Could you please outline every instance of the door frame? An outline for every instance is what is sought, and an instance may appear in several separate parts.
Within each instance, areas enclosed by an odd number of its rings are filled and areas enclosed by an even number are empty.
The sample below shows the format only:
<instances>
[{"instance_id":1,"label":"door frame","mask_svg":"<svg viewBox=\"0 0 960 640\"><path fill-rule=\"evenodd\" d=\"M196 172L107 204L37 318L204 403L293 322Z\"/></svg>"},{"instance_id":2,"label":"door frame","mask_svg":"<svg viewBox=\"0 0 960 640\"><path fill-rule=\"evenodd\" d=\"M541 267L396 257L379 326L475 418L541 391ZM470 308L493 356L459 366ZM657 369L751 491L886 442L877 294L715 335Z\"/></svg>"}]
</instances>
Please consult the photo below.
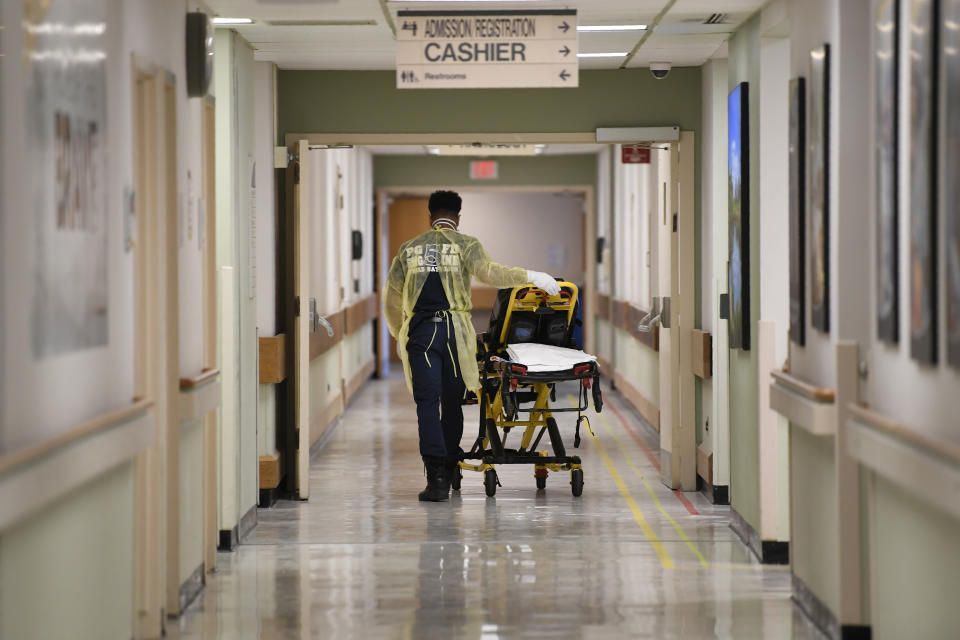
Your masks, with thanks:
<instances>
[{"instance_id":1,"label":"door frame","mask_svg":"<svg viewBox=\"0 0 960 640\"><path fill-rule=\"evenodd\" d=\"M134 385L136 398L154 400L156 430L151 448L137 456L134 467L134 556L133 625L135 638L154 637L164 633L170 590L179 591L177 554L179 546L179 518L172 517L170 502L176 506L179 474L170 473L171 465L178 464L178 447L171 446L172 438L179 444L179 314L177 240L177 135L166 135L170 126L176 131L176 85L169 71L133 58L131 67L134 200L137 222L134 244Z\"/></svg>"},{"instance_id":2,"label":"door frame","mask_svg":"<svg viewBox=\"0 0 960 640\"><path fill-rule=\"evenodd\" d=\"M506 193L553 193L561 190L581 195L584 201L584 214L585 235L582 259L584 263L584 277L587 294L581 302L585 311L583 315L584 349L588 352L595 350L593 327L596 296L596 272L592 267L595 263L596 209L595 194L596 190L593 185L576 184L566 185L465 185L446 185L446 187L459 192ZM374 233L381 245L375 257L376 261L377 277L374 290L380 295L393 257L388 255L388 237L383 235L389 230L389 206L391 198L407 196L418 197L427 197L434 191L435 187L417 187L388 186L376 188L377 214ZM377 339L378 348L376 353L378 376L385 377L389 367L390 335L381 311L379 333Z\"/></svg>"}]
</instances>

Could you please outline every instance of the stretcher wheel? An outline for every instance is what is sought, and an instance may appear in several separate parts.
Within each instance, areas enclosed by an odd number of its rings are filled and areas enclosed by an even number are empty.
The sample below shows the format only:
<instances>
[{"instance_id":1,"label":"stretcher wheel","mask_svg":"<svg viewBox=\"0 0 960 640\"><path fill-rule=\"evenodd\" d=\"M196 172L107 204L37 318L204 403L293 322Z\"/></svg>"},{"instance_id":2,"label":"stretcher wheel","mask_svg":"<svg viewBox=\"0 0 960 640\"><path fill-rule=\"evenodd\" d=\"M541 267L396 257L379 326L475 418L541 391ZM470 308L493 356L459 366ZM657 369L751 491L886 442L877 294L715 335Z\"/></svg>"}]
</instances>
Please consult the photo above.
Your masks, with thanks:
<instances>
[{"instance_id":1,"label":"stretcher wheel","mask_svg":"<svg viewBox=\"0 0 960 640\"><path fill-rule=\"evenodd\" d=\"M536 480L536 485L538 489L545 489L546 485L546 477L537 477Z\"/></svg>"},{"instance_id":2,"label":"stretcher wheel","mask_svg":"<svg viewBox=\"0 0 960 640\"><path fill-rule=\"evenodd\" d=\"M573 496L578 497L582 495L583 489L583 473L582 469L574 469L571 473L571 483L570 481Z\"/></svg>"},{"instance_id":3,"label":"stretcher wheel","mask_svg":"<svg viewBox=\"0 0 960 640\"><path fill-rule=\"evenodd\" d=\"M492 469L487 469L484 474L484 483L486 494L487 496L492 497L495 495L498 483L496 471Z\"/></svg>"},{"instance_id":4,"label":"stretcher wheel","mask_svg":"<svg viewBox=\"0 0 960 640\"><path fill-rule=\"evenodd\" d=\"M451 477L451 489L457 491L461 489L462 472L459 466L455 467L453 473Z\"/></svg>"}]
</instances>

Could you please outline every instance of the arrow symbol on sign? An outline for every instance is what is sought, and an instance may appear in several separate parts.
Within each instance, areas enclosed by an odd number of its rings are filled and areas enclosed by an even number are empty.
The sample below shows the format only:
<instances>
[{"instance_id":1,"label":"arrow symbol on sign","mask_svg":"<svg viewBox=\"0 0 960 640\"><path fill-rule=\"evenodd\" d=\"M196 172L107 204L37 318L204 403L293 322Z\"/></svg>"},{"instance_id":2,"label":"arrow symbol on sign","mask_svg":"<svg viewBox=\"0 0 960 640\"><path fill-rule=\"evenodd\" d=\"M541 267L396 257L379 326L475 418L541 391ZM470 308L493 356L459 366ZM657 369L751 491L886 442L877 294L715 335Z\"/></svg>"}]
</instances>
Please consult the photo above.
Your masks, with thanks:
<instances>
[{"instance_id":1,"label":"arrow symbol on sign","mask_svg":"<svg viewBox=\"0 0 960 640\"><path fill-rule=\"evenodd\" d=\"M558 26L558 30L559 29L565 33L570 29L570 25L565 21L560 25Z\"/></svg>"},{"instance_id":2,"label":"arrow symbol on sign","mask_svg":"<svg viewBox=\"0 0 960 640\"><path fill-rule=\"evenodd\" d=\"M562 49L558 51L563 54L565 58L569 55L570 51L569 47L565 45Z\"/></svg>"},{"instance_id":3,"label":"arrow symbol on sign","mask_svg":"<svg viewBox=\"0 0 960 640\"><path fill-rule=\"evenodd\" d=\"M416 36L417 30L417 22L409 22L405 21L402 26L402 30L407 30L412 31L413 35Z\"/></svg>"},{"instance_id":4,"label":"arrow symbol on sign","mask_svg":"<svg viewBox=\"0 0 960 640\"><path fill-rule=\"evenodd\" d=\"M563 69L559 75L560 78L564 81L566 81L570 76L566 69Z\"/></svg>"}]
</instances>

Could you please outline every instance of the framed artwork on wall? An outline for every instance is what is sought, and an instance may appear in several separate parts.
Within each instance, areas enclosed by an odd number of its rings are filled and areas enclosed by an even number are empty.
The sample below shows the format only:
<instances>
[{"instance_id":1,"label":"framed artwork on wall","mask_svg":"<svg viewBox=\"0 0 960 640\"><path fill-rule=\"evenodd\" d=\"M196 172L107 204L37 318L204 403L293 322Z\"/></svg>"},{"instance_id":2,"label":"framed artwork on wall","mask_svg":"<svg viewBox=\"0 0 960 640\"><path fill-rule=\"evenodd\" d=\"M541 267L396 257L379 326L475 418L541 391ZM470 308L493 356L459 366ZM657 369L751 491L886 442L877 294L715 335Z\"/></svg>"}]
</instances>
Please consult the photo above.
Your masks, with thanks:
<instances>
[{"instance_id":1,"label":"framed artwork on wall","mask_svg":"<svg viewBox=\"0 0 960 640\"><path fill-rule=\"evenodd\" d=\"M790 319L789 334L792 341L801 346L805 345L805 252L806 248L805 209L805 151L806 139L805 78L799 77L791 80L789 86L789 139L788 143L789 189L790 261Z\"/></svg>"},{"instance_id":2,"label":"framed artwork on wall","mask_svg":"<svg viewBox=\"0 0 960 640\"><path fill-rule=\"evenodd\" d=\"M810 231L810 281L812 326L824 332L829 332L829 124L830 51L828 43L810 53L810 96L808 150L809 168L808 175L808 196Z\"/></svg>"},{"instance_id":3,"label":"framed artwork on wall","mask_svg":"<svg viewBox=\"0 0 960 640\"><path fill-rule=\"evenodd\" d=\"M960 368L960 182L957 178L960 173L960 28L954 26L960 24L960 0L943 0L943 18L940 22L944 27L942 37L943 71L945 99L943 105L945 116L945 158L942 166L945 187L944 204L946 247L946 312L947 360L950 365Z\"/></svg>"},{"instance_id":4,"label":"framed artwork on wall","mask_svg":"<svg viewBox=\"0 0 960 640\"><path fill-rule=\"evenodd\" d=\"M874 17L874 118L875 170L877 327L879 340L896 343L899 337L898 306L898 248L898 165L897 120L898 114L899 0L879 0Z\"/></svg>"},{"instance_id":5,"label":"framed artwork on wall","mask_svg":"<svg viewBox=\"0 0 960 640\"><path fill-rule=\"evenodd\" d=\"M748 83L742 82L730 92L728 99L728 196L729 218L728 229L729 241L728 284L730 300L728 331L730 348L750 349L750 296L749 175L749 152Z\"/></svg>"},{"instance_id":6,"label":"framed artwork on wall","mask_svg":"<svg viewBox=\"0 0 960 640\"><path fill-rule=\"evenodd\" d=\"M936 326L936 220L936 177L937 95L936 30L938 25L935 0L911 0L910 9L910 139L909 160L910 182L910 224L909 271L910 293L910 351L913 358L924 363L935 363L937 355Z\"/></svg>"}]
</instances>

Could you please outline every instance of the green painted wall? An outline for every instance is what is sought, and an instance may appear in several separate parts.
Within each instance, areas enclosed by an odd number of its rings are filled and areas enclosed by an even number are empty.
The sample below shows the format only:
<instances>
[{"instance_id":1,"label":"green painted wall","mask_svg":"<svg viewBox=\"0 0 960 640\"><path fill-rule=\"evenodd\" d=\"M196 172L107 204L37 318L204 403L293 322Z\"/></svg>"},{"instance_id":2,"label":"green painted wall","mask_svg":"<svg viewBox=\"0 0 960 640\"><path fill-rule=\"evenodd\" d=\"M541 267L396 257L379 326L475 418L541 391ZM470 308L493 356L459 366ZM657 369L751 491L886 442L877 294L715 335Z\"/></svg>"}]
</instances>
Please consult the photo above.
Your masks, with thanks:
<instances>
[{"instance_id":1,"label":"green painted wall","mask_svg":"<svg viewBox=\"0 0 960 640\"><path fill-rule=\"evenodd\" d=\"M666 80L656 81L646 69L580 71L580 88L570 89L425 90L397 90L394 71L312 71L280 70L277 81L278 131L281 141L286 133L342 132L365 133L534 132L588 132L600 127L678 125L685 130L700 130L700 68L675 68Z\"/></svg>"},{"instance_id":2,"label":"green painted wall","mask_svg":"<svg viewBox=\"0 0 960 640\"><path fill-rule=\"evenodd\" d=\"M757 345L757 323L760 309L759 264L760 213L756 205L759 201L759 147L760 15L757 14L735 33L729 42L728 82L730 90L741 82L748 82L750 190L749 198L753 205L750 212L750 351L731 350L729 364L730 378L729 421L731 458L730 465L730 490L731 504L755 530L759 530L758 380Z\"/></svg>"},{"instance_id":3,"label":"green painted wall","mask_svg":"<svg viewBox=\"0 0 960 640\"><path fill-rule=\"evenodd\" d=\"M873 592L872 620L874 637L882 640L899 638L928 639L956 637L960 624L960 609L956 603L956 596L960 589L960 555L956 551L959 522L877 475L870 483L874 518L870 525L870 531L875 540L873 548L871 588Z\"/></svg>"},{"instance_id":4,"label":"green painted wall","mask_svg":"<svg viewBox=\"0 0 960 640\"><path fill-rule=\"evenodd\" d=\"M5 531L0 539L0 591L3 595L3 610L0 616L0 639L60 638L102 640L129 638L133 605L134 472L132 463L124 463L76 489L55 503L45 507L34 516Z\"/></svg>"},{"instance_id":5,"label":"green painted wall","mask_svg":"<svg viewBox=\"0 0 960 640\"><path fill-rule=\"evenodd\" d=\"M444 186L464 187L468 185L477 187L543 185L595 185L597 177L597 156L593 154L579 154L535 157L498 157L498 180L470 181L469 176L469 164L474 158L468 157L412 156L374 156L374 183L376 187L397 186L437 187Z\"/></svg>"}]
</instances>

